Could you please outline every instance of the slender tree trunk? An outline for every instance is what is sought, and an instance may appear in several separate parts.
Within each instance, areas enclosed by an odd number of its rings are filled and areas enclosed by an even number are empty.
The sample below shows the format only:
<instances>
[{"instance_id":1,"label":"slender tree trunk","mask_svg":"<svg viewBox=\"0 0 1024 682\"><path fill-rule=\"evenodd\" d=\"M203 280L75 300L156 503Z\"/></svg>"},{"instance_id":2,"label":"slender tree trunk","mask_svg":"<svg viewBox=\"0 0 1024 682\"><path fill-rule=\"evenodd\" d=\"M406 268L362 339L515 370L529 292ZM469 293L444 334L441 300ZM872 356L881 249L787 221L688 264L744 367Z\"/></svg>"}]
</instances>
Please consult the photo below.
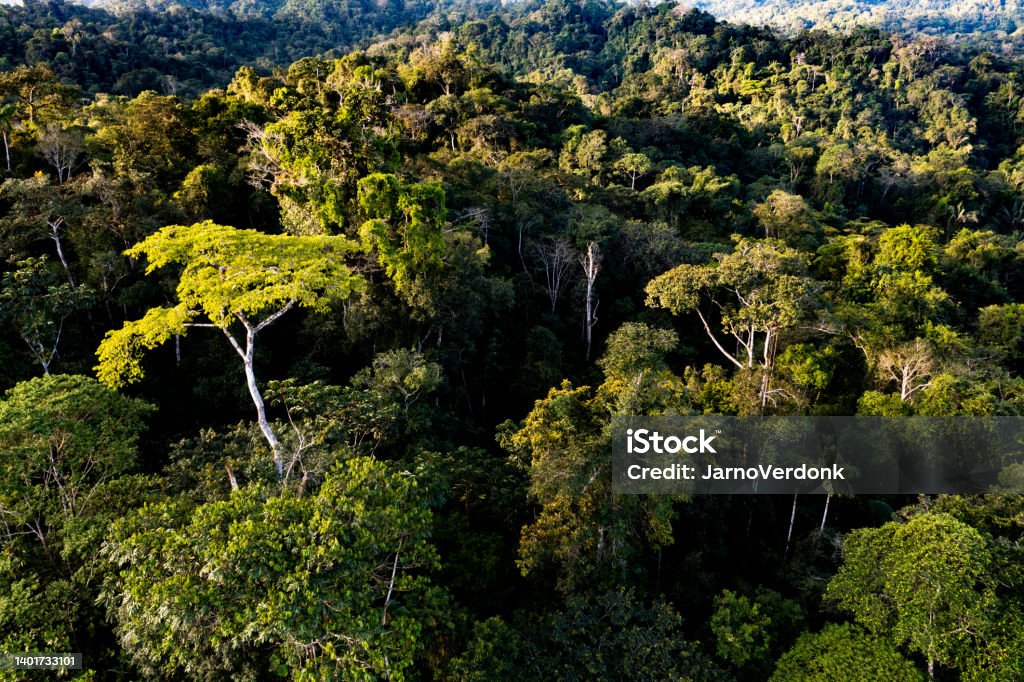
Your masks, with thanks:
<instances>
[{"instance_id":1,"label":"slender tree trunk","mask_svg":"<svg viewBox=\"0 0 1024 682\"><path fill-rule=\"evenodd\" d=\"M591 242L588 246L586 253L579 259L584 270L586 281L585 318L586 360L590 359L592 347L592 328L597 323L596 312L596 304L594 300L594 284L600 268L601 260L601 254L596 242Z\"/></svg>"},{"instance_id":2,"label":"slender tree trunk","mask_svg":"<svg viewBox=\"0 0 1024 682\"><path fill-rule=\"evenodd\" d=\"M828 493L826 498L826 502L824 508L822 519L819 531L819 536L823 535L827 519L831 497L832 497L832 493Z\"/></svg>"},{"instance_id":3,"label":"slender tree trunk","mask_svg":"<svg viewBox=\"0 0 1024 682\"><path fill-rule=\"evenodd\" d=\"M784 557L788 557L788 552L790 547L791 539L795 522L795 517L797 506L798 494L794 493L790 519L789 523L784 554Z\"/></svg>"},{"instance_id":4,"label":"slender tree trunk","mask_svg":"<svg viewBox=\"0 0 1024 682\"><path fill-rule=\"evenodd\" d=\"M586 347L586 352L585 359L589 361L592 349L592 300L590 294L590 286L588 286L588 291L586 305L586 318L585 325Z\"/></svg>"},{"instance_id":5,"label":"slender tree trunk","mask_svg":"<svg viewBox=\"0 0 1024 682\"><path fill-rule=\"evenodd\" d=\"M254 370L254 343L256 334L264 326L291 307L291 303L287 308L264 321L260 326L254 327L243 319L243 323L246 330L246 342L244 350L226 326L221 329L232 346L241 357L243 361L247 385L251 397L256 408L258 425L271 449L279 482L283 482L283 462L280 444L267 419L264 402L258 386Z\"/></svg>"},{"instance_id":6,"label":"slender tree trunk","mask_svg":"<svg viewBox=\"0 0 1024 682\"><path fill-rule=\"evenodd\" d=\"M517 225L518 229L518 234L517 253L525 271L527 271L525 261L522 254L523 236L524 229L521 223Z\"/></svg>"},{"instance_id":7,"label":"slender tree trunk","mask_svg":"<svg viewBox=\"0 0 1024 682\"><path fill-rule=\"evenodd\" d=\"M9 149L9 143L8 141L7 130L0 131L3 140L5 153L6 168L9 173L11 170L11 163Z\"/></svg>"},{"instance_id":8,"label":"slender tree trunk","mask_svg":"<svg viewBox=\"0 0 1024 682\"><path fill-rule=\"evenodd\" d=\"M247 385L256 409L259 427L272 450L277 476L279 481L283 480L283 462L280 444L267 419L264 402L259 391L254 370L254 335L251 329L247 329L247 333L244 363Z\"/></svg>"},{"instance_id":9,"label":"slender tree trunk","mask_svg":"<svg viewBox=\"0 0 1024 682\"><path fill-rule=\"evenodd\" d=\"M226 469L232 491L237 491L239 488L236 478L229 465L225 462L225 469Z\"/></svg>"},{"instance_id":10,"label":"slender tree trunk","mask_svg":"<svg viewBox=\"0 0 1024 682\"><path fill-rule=\"evenodd\" d=\"M707 335L721 353L740 369L744 369L746 367L724 348L712 331L706 319L703 315L699 308L695 307L694 310L698 315L703 325Z\"/></svg>"},{"instance_id":11,"label":"slender tree trunk","mask_svg":"<svg viewBox=\"0 0 1024 682\"><path fill-rule=\"evenodd\" d=\"M48 223L51 230L51 238L54 242L59 259L66 272L70 284L74 287L76 285L62 247L62 242L60 236L60 230L63 224L63 218Z\"/></svg>"},{"instance_id":12,"label":"slender tree trunk","mask_svg":"<svg viewBox=\"0 0 1024 682\"><path fill-rule=\"evenodd\" d=\"M400 541L395 556L390 579L382 613L381 625L386 626L388 622L388 609L391 602L396 580L397 570L399 564L402 541Z\"/></svg>"},{"instance_id":13,"label":"slender tree trunk","mask_svg":"<svg viewBox=\"0 0 1024 682\"><path fill-rule=\"evenodd\" d=\"M386 595L381 618L381 626L385 628L388 624L388 609L391 602L393 593L395 586L402 545L402 541L400 540L397 548ZM385 674L385 678L389 680L393 678L390 668L390 664L386 653L384 657Z\"/></svg>"}]
</instances>

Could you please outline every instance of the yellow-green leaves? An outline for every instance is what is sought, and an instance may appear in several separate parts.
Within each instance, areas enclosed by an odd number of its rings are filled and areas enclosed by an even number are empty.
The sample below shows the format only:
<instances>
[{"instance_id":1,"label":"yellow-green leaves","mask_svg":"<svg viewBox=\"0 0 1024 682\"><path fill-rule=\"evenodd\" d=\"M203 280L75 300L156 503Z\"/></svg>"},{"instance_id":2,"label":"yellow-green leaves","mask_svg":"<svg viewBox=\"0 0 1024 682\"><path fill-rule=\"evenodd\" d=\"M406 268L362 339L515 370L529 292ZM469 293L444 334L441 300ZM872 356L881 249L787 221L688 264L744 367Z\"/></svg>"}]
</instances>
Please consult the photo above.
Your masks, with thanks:
<instances>
[{"instance_id":1,"label":"yellow-green leaves","mask_svg":"<svg viewBox=\"0 0 1024 682\"><path fill-rule=\"evenodd\" d=\"M172 308L153 308L140 320L128 322L120 329L108 331L97 352L99 364L96 368L98 378L107 385L114 388L139 381L143 375L140 357L142 351L152 349L166 342L172 335L185 333L186 329L185 325L194 315L179 306Z\"/></svg>"},{"instance_id":2,"label":"yellow-green leaves","mask_svg":"<svg viewBox=\"0 0 1024 682\"><path fill-rule=\"evenodd\" d=\"M736 237L736 247L732 253L715 255L717 262L705 265L683 264L652 280L646 288L648 305L667 309L676 314L692 310L698 314L707 334L726 358L739 367L754 368L755 356L761 356L764 369L771 369L780 333L795 325L813 304L819 286L807 274L806 256L776 239L751 240ZM718 339L700 308L705 301L714 304L708 308L717 310L722 330L735 338L742 350L738 355L727 351Z\"/></svg>"},{"instance_id":3,"label":"yellow-green leaves","mask_svg":"<svg viewBox=\"0 0 1024 682\"><path fill-rule=\"evenodd\" d=\"M677 314L697 307L702 300L724 294L720 309L725 326L732 328L761 327L781 327L793 322L801 306L814 289L813 283L806 275L805 256L777 240L769 239L759 240L739 239L733 253L717 255L717 263L706 265L683 264L655 279L647 287L648 305L666 308Z\"/></svg>"},{"instance_id":4,"label":"yellow-green leaves","mask_svg":"<svg viewBox=\"0 0 1024 682\"><path fill-rule=\"evenodd\" d=\"M302 307L322 309L332 300L346 297L362 283L344 263L344 258L355 250L354 244L343 237L271 235L252 230L242 230L205 221L191 226L172 226L164 228L126 252L131 257L147 256L149 262L147 273L172 263L184 265L177 291L180 302L192 309L199 309L215 324L225 327L238 314L252 316L267 312L292 300Z\"/></svg>"},{"instance_id":5,"label":"yellow-green leaves","mask_svg":"<svg viewBox=\"0 0 1024 682\"><path fill-rule=\"evenodd\" d=\"M649 282L646 288L648 306L668 309L675 314L680 314L694 308L700 303L700 295L717 284L714 270L710 267L690 264L682 264Z\"/></svg>"},{"instance_id":6,"label":"yellow-green leaves","mask_svg":"<svg viewBox=\"0 0 1024 682\"><path fill-rule=\"evenodd\" d=\"M138 359L141 351L156 347L176 334L184 334L189 325L199 323L226 329L238 322L256 331L292 305L322 311L334 300L342 299L362 286L362 281L343 261L356 247L344 237L271 235L252 230L243 230L206 221L190 226L170 226L160 230L126 252L131 258L148 258L147 274L171 264L183 266L176 290L178 302L174 307L152 309L140 320L127 323L122 329L109 332L99 348L98 376L108 385L117 386L140 379L143 373Z\"/></svg>"}]
</instances>

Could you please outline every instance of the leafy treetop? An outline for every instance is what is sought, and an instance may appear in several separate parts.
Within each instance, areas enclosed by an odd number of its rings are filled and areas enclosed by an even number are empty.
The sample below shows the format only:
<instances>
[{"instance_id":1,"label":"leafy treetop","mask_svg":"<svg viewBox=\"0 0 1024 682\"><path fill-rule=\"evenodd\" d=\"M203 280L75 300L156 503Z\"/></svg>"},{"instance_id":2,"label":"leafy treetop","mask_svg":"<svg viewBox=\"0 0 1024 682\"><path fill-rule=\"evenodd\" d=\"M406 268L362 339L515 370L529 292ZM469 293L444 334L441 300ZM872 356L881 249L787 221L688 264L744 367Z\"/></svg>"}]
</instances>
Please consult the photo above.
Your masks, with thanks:
<instances>
[{"instance_id":1,"label":"leafy treetop","mask_svg":"<svg viewBox=\"0 0 1024 682\"><path fill-rule=\"evenodd\" d=\"M99 349L98 377L114 388L138 380L142 375L138 351L155 347L192 326L212 326L226 331L233 323L240 322L253 336L294 306L323 311L333 301L344 298L362 286L362 281L343 261L356 247L345 237L273 235L205 222L189 226L170 226L160 230L126 252L132 258L147 256L147 274L170 263L184 266L177 287L178 303L172 307L153 308L140 320L126 323L122 329L108 332ZM208 322L193 322L203 316Z\"/></svg>"}]
</instances>

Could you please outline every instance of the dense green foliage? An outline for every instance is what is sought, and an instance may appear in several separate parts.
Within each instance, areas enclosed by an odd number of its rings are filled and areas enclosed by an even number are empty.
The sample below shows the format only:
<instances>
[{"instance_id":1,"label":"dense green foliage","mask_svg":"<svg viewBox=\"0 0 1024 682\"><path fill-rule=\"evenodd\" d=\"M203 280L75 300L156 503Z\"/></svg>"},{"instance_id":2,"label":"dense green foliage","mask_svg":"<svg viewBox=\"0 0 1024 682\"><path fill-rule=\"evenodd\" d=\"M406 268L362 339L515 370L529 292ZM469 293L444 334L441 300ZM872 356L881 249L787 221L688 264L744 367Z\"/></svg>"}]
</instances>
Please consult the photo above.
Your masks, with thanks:
<instances>
[{"instance_id":1,"label":"dense green foliage","mask_svg":"<svg viewBox=\"0 0 1024 682\"><path fill-rule=\"evenodd\" d=\"M195 506L174 501L148 506L114 525L105 551L110 562L124 569L107 581L101 598L117 616L117 636L146 675L180 672L192 679L213 679L287 672L301 679L359 679L369 675L397 679L410 667L431 623L429 581L415 570L432 567L437 554L428 543L430 513L415 494L415 480L371 459L353 458L331 472L314 495L302 498L277 497L255 485L233 494L229 500Z\"/></svg>"},{"instance_id":2,"label":"dense green foliage","mask_svg":"<svg viewBox=\"0 0 1024 682\"><path fill-rule=\"evenodd\" d=\"M435 5L424 3L346 1L268 3L150 2L109 2L93 8L60 0L51 1L29 0L19 5L0 4L0 68L46 64L63 83L76 85L89 94L100 92L133 96L144 90L195 95L212 86L223 86L241 65L251 65L266 70L287 65L303 56L354 47L366 38L423 20Z\"/></svg>"},{"instance_id":3,"label":"dense green foliage","mask_svg":"<svg viewBox=\"0 0 1024 682\"><path fill-rule=\"evenodd\" d=\"M840 679L852 668L879 679L1020 679L1024 666L1024 505L1004 494L916 499L612 496L610 426L614 415L1017 415L1024 413L1024 60L1008 52L867 30L785 36L676 7L551 0L498 7L290 3L111 13L59 4L2 10L0 80L0 460L0 650L83 651L88 679L256 679Z\"/></svg>"},{"instance_id":4,"label":"dense green foliage","mask_svg":"<svg viewBox=\"0 0 1024 682\"><path fill-rule=\"evenodd\" d=\"M838 682L849 679L852 672L869 679L884 679L896 682L913 682L923 680L924 676L906 659L883 642L873 638L848 625L829 624L819 633L806 633L799 638L793 648L781 658L771 680L779 682L814 680L818 682Z\"/></svg>"}]
</instances>

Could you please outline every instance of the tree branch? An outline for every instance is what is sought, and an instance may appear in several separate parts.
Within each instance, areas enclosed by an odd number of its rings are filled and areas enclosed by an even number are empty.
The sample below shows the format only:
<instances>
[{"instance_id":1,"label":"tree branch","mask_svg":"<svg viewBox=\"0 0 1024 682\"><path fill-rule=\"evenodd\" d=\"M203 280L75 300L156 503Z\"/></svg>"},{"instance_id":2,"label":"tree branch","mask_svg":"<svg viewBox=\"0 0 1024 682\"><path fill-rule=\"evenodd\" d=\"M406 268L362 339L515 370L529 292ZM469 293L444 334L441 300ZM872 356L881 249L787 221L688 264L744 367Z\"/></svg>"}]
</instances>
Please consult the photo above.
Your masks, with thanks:
<instances>
[{"instance_id":1,"label":"tree branch","mask_svg":"<svg viewBox=\"0 0 1024 682\"><path fill-rule=\"evenodd\" d=\"M694 308L703 324L705 331L714 344L722 354L734 364L741 369L743 369L744 365L728 352L724 348L715 336L702 313L698 308Z\"/></svg>"},{"instance_id":2,"label":"tree branch","mask_svg":"<svg viewBox=\"0 0 1024 682\"><path fill-rule=\"evenodd\" d=\"M247 356L245 351L238 342L235 338L226 327L221 327L221 329L228 340L237 353L241 356L243 360L247 360Z\"/></svg>"},{"instance_id":3,"label":"tree branch","mask_svg":"<svg viewBox=\"0 0 1024 682\"><path fill-rule=\"evenodd\" d=\"M253 337L263 329L271 324L293 308L297 303L296 299L292 299L280 310L272 314L256 325L252 331Z\"/></svg>"}]
</instances>

